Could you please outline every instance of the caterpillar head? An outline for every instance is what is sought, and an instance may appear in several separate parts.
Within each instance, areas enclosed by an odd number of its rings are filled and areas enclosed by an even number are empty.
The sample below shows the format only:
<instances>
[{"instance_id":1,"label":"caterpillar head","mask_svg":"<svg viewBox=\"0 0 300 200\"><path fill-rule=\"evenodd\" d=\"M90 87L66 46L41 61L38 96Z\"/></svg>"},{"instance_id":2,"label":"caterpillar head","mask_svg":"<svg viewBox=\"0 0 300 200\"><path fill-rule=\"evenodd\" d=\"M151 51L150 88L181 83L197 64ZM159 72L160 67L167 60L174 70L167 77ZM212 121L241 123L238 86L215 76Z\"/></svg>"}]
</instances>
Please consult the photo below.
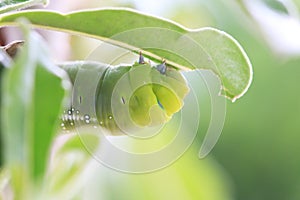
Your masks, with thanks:
<instances>
[{"instance_id":1,"label":"caterpillar head","mask_svg":"<svg viewBox=\"0 0 300 200\"><path fill-rule=\"evenodd\" d=\"M173 114L177 112L182 108L183 104L183 100L187 93L188 93L189 89L183 76L177 71L173 69L166 67L165 62L157 66L153 67L146 63L144 64L137 64L133 66L133 68L138 67L143 68L144 74L149 74L150 82L141 86L134 91L130 99L129 104L129 109L131 118L137 125L142 126L150 126L165 123L170 120Z\"/></svg>"}]
</instances>

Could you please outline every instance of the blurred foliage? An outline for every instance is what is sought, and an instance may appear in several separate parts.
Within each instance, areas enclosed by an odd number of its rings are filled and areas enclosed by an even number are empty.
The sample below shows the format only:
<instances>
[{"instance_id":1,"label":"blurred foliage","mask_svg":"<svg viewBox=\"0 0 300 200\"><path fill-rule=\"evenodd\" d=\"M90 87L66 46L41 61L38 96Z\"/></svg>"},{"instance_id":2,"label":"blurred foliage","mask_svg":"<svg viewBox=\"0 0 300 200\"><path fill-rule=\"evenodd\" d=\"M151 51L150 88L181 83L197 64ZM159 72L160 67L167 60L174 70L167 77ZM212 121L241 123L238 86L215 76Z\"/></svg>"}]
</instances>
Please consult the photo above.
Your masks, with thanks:
<instances>
[{"instance_id":1,"label":"blurred foliage","mask_svg":"<svg viewBox=\"0 0 300 200\"><path fill-rule=\"evenodd\" d=\"M273 54L261 36L258 27L234 1L223 1L215 0L213 1L200 1L196 4L206 7L210 12L208 19L215 18L215 23L210 25L227 31L240 41L251 59L254 70L254 78L253 83L248 92L243 98L235 104L227 104L227 118L222 135L213 153L221 164L232 177L237 195L237 199L242 200L251 200L249 199L261 200L269 199L276 200L288 199L295 200L300 198L299 188L300 180L299 174L300 164L300 159L298 158L300 135L299 121L300 113L299 76L300 70L299 66L300 58L296 58L292 60L287 60L279 55Z\"/></svg>"},{"instance_id":2,"label":"blurred foliage","mask_svg":"<svg viewBox=\"0 0 300 200\"><path fill-rule=\"evenodd\" d=\"M282 13L286 13L284 14L288 13L288 11L286 7L282 4L282 2L275 0L266 0L262 1L264 2L271 8Z\"/></svg>"},{"instance_id":3,"label":"blurred foliage","mask_svg":"<svg viewBox=\"0 0 300 200\"><path fill-rule=\"evenodd\" d=\"M61 107L69 90L69 83L65 73L49 60L47 49L40 37L35 33L25 29L24 33L26 40L26 44L23 50L18 56L15 63L4 72L4 78L0 81L4 84L2 93L3 101L1 105L2 110L2 129L4 138L5 165L0 174L0 198L9 199L83 199L90 195L94 199L100 199L103 195L107 199L156 199L203 199L228 200L232 199L230 183L220 167L212 159L199 162L195 151L191 154L187 154L172 166L160 171L149 174L135 175L123 173L101 167L96 162L96 171L89 170L88 166L91 160L91 155L97 150L99 143L99 135L92 134L88 127L83 129L84 134L79 135L70 133L57 135L58 119L62 111ZM84 192L90 188L88 182L95 183L96 189L91 192ZM99 174L104 174L106 178L96 179L96 183L91 181ZM85 145L92 146L92 151L87 151Z\"/></svg>"},{"instance_id":4,"label":"blurred foliage","mask_svg":"<svg viewBox=\"0 0 300 200\"><path fill-rule=\"evenodd\" d=\"M206 200L210 199L217 200L231 200L233 195L233 189L231 183L221 167L211 158L204 160L197 159L197 153L198 147L195 143L194 147L189 150L180 158L171 165L163 169L151 173L137 174L133 174L121 172L100 165L96 162L94 162L90 169L93 174L93 176L85 189L85 193L88 199L94 199L98 198L110 200L117 200L121 198L124 200L136 200L140 199L151 200L162 200L169 199L180 200L185 199L194 200Z\"/></svg>"},{"instance_id":5,"label":"blurred foliage","mask_svg":"<svg viewBox=\"0 0 300 200\"><path fill-rule=\"evenodd\" d=\"M3 140L4 163L11 176L11 185L15 192L15 198L19 200L23 196L27 196L27 190L33 184L37 186L45 174L49 160L48 156L52 140L57 130L58 117L62 111L62 104L70 88L67 83L68 79L65 73L60 69L49 61L47 57L47 51L39 36L35 32L31 33L24 27L24 35L26 35L27 42L15 62L4 70L2 70L1 89L1 136ZM28 188L22 186L28 184Z\"/></svg>"},{"instance_id":6,"label":"blurred foliage","mask_svg":"<svg viewBox=\"0 0 300 200\"><path fill-rule=\"evenodd\" d=\"M171 7L165 8L165 12L160 14L169 17L189 27L195 27L199 25L216 27L226 31L235 37L243 46L251 59L255 72L253 83L248 92L242 99L234 104L227 103L227 118L222 136L212 154L229 175L233 183L236 199L241 200L263 200L267 199L278 200L287 199L296 200L300 198L300 179L299 175L300 161L298 157L300 136L299 135L300 96L298 92L299 88L299 67L300 57L292 60L286 60L273 52L262 37L257 25L250 17L245 8L233 0L227 1L215 0L211 1L201 0L182 5L178 3ZM106 188L107 196L114 196L108 191L116 191L129 197L133 190L132 186L140 184L133 184L134 180L138 183L148 175L142 176L138 175L124 181L125 191L115 187L125 175L105 169L109 171L106 175L106 180L100 184ZM198 171L203 170L203 166L211 157L205 159L191 165L188 164L182 169L186 171L196 164ZM170 167L156 173L166 175L172 167ZM202 116L204 121L209 121L210 115L205 112ZM202 22L191 20L191 17L201 19ZM94 183L94 190L100 189ZM193 145L200 147L199 142ZM298 6L300 1L294 1ZM142 194L146 189L140 189ZM172 189L166 189L166 194ZM215 170L212 174L218 174ZM192 155L190 159L195 159ZM177 169L177 174L181 174ZM182 176L184 180L187 176ZM153 185L157 184L154 180Z\"/></svg>"},{"instance_id":7,"label":"blurred foliage","mask_svg":"<svg viewBox=\"0 0 300 200\"><path fill-rule=\"evenodd\" d=\"M2 0L0 3L0 13L4 13L10 11L20 9L26 7L32 6L38 4L42 4L46 5L47 4L47 0Z\"/></svg>"},{"instance_id":8,"label":"blurred foliage","mask_svg":"<svg viewBox=\"0 0 300 200\"><path fill-rule=\"evenodd\" d=\"M0 79L1 81L3 72L7 66L8 67L11 63L11 60L9 56L3 49L0 49ZM3 142L1 130L0 131L0 169L3 163ZM2 91L2 85L0 81L0 94ZM2 112L1 105L0 107L0 113ZM0 97L0 106L2 101ZM0 116L0 121L2 117L3 116Z\"/></svg>"},{"instance_id":9,"label":"blurred foliage","mask_svg":"<svg viewBox=\"0 0 300 200\"><path fill-rule=\"evenodd\" d=\"M157 172L141 175L132 175L118 172L93 162L89 170L91 178L84 189L76 191L80 199L84 195L90 199L98 198L107 199L118 199L121 195L125 199L202 199L231 199L234 189L236 200L263 200L267 199L278 200L286 199L293 200L300 200L300 177L299 173L300 165L299 150L300 132L299 123L300 111L299 76L300 70L299 66L300 58L296 58L292 60L286 60L273 53L262 38L258 28L243 8L233 0L226 1L216 0L201 0L181 7L179 3L165 9L172 10L166 13L175 20L189 27L205 26L209 25L226 31L234 36L242 45L251 59L255 74L253 83L248 92L241 100L233 104L227 103L227 118L222 135L212 155L203 160L197 160L196 150L201 145L198 138L191 149L173 165ZM205 121L209 121L210 115L205 110L203 117ZM191 17L201 19L202 22L191 20ZM208 108L210 103L204 100ZM299 6L299 1L294 1ZM75 50L79 52L79 47Z\"/></svg>"}]
</instances>

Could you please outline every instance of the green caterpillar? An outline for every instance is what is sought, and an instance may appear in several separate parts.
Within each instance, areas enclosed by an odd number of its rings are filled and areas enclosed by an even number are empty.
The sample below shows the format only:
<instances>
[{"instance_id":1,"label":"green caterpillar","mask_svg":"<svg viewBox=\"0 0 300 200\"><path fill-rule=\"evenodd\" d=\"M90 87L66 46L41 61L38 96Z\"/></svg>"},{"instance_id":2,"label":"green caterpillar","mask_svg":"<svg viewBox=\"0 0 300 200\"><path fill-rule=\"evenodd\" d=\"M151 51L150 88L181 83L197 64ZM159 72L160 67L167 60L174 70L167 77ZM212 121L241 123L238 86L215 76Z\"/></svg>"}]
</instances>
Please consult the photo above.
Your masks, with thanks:
<instances>
[{"instance_id":1,"label":"green caterpillar","mask_svg":"<svg viewBox=\"0 0 300 200\"><path fill-rule=\"evenodd\" d=\"M101 74L98 80L93 80L98 82L95 94L94 104L96 113L96 119L92 119L88 113L82 113L72 105L70 109L66 111L62 118L63 122L62 125L65 130L73 127L77 120L86 122L86 124L97 124L109 130L113 134L118 134L122 133L122 129L125 126L126 130L131 130L132 126L145 127L153 126L163 124L170 120L173 114L179 111L183 105L183 100L189 91L189 88L185 79L180 72L174 69L167 67L165 62L156 66L151 66L150 63L144 61L144 57L140 53L139 61L130 66L110 66L106 64L93 62L86 62L68 63L61 66L68 74L75 88L80 86L76 86L75 82L78 77L79 70L86 69L93 69L95 73ZM129 117L122 113L123 107L128 109L129 113ZM75 98L79 99L80 103L85 100L78 93ZM119 124L123 124L121 129L116 120L118 118ZM120 86L124 89L115 90ZM90 90L87 86L86 90ZM116 99L116 103L112 102ZM116 107L114 112L115 104Z\"/></svg>"}]
</instances>

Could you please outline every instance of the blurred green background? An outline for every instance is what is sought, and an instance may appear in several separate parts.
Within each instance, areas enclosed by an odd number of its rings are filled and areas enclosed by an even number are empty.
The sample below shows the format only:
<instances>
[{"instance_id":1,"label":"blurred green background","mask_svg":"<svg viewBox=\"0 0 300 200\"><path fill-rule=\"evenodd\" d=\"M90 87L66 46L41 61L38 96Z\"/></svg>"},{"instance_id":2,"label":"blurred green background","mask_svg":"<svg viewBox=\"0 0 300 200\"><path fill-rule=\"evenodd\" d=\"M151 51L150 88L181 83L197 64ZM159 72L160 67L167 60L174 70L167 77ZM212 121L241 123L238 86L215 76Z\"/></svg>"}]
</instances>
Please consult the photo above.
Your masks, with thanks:
<instances>
[{"instance_id":1,"label":"blurred green background","mask_svg":"<svg viewBox=\"0 0 300 200\"><path fill-rule=\"evenodd\" d=\"M147 174L137 175L122 173L105 167L95 162L90 169L93 175L84 191L85 196L89 199L121 199L185 199L224 200L228 199L247 200L281 200L285 199L294 200L300 199L300 157L298 156L300 139L300 95L299 91L300 57L296 50L291 55L288 50L288 45L276 47L276 43L295 36L281 35L280 24L267 32L260 24L260 18L253 15L250 11L247 3L260 1L209 0L171 1L129 1L111 1L91 0L89 1L67 1L63 3L59 1L52 1L49 8L63 11L106 6L126 6L174 20L190 28L197 28L205 26L210 26L226 31L239 41L249 56L253 66L254 72L253 83L245 96L233 103L227 101L227 113L223 132L217 144L209 156L202 160L198 160L198 153L203 135L200 134L191 147L179 160L172 165L159 171ZM69 52L63 57L59 53L52 55L58 60L81 59L87 55L86 50L96 46L97 42L76 37L72 37L64 47L59 39L50 41L52 48L59 48ZM275 12L280 12L284 15L289 15L282 3L275 1L265 1L267 6ZM266 13L260 16L262 20L269 18L272 22L272 14L268 17ZM291 19L299 23L300 19L295 15L290 15ZM279 33L277 39L271 36L271 32ZM203 120L209 120L209 113ZM299 1L294 1L295 5L299 5ZM296 14L299 9L294 6ZM296 36L293 42L298 43ZM300 40L300 32L297 39ZM287 48L286 52L283 48Z\"/></svg>"}]
</instances>

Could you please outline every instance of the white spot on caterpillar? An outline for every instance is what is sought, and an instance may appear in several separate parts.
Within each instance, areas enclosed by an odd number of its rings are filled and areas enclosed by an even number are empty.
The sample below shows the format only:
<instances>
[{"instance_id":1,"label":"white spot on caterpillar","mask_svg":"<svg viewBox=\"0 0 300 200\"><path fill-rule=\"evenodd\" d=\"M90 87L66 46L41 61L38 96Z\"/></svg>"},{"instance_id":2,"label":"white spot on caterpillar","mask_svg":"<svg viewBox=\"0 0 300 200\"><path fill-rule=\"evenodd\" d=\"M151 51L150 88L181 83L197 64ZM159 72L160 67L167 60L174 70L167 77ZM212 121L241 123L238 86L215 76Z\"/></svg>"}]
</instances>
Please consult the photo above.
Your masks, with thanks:
<instances>
[{"instance_id":1,"label":"white spot on caterpillar","mask_svg":"<svg viewBox=\"0 0 300 200\"><path fill-rule=\"evenodd\" d=\"M121 97L121 100L123 104L125 104L125 100L124 97Z\"/></svg>"}]
</instances>

